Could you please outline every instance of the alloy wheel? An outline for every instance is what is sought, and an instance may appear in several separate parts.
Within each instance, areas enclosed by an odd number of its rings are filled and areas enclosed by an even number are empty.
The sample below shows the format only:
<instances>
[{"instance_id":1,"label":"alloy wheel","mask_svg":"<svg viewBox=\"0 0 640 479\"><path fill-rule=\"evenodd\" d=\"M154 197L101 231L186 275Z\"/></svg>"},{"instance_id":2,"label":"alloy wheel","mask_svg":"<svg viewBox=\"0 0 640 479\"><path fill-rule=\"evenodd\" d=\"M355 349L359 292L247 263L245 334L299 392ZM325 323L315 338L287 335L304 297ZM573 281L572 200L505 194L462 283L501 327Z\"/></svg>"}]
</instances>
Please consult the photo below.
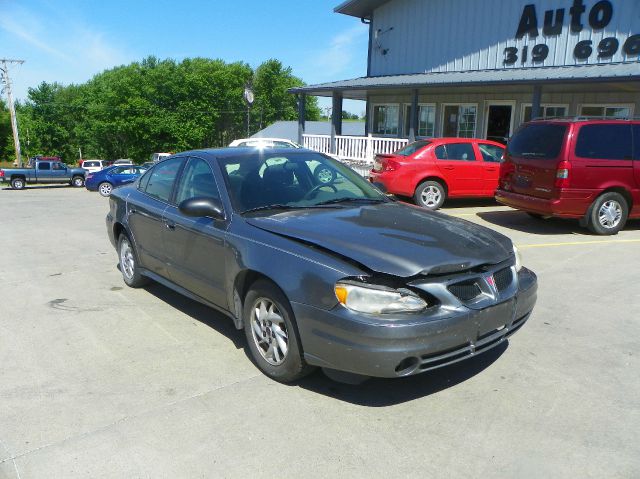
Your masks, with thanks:
<instances>
[{"instance_id":1,"label":"alloy wheel","mask_svg":"<svg viewBox=\"0 0 640 479\"><path fill-rule=\"evenodd\" d=\"M275 303L267 298L260 298L255 301L251 315L251 329L253 338L258 350L263 358L270 364L276 366L281 365L286 359L289 347L288 333L285 321L280 311Z\"/></svg>"},{"instance_id":2,"label":"alloy wheel","mask_svg":"<svg viewBox=\"0 0 640 479\"><path fill-rule=\"evenodd\" d=\"M128 239L124 238L121 243L120 254L120 264L123 275L129 280L133 279L135 271L135 260L132 248L130 243Z\"/></svg>"},{"instance_id":3,"label":"alloy wheel","mask_svg":"<svg viewBox=\"0 0 640 479\"><path fill-rule=\"evenodd\" d=\"M111 184L107 183L101 183L99 187L100 194L104 196L110 196L111 192L112 192L112 188Z\"/></svg>"},{"instance_id":4,"label":"alloy wheel","mask_svg":"<svg viewBox=\"0 0 640 479\"><path fill-rule=\"evenodd\" d=\"M611 229L616 227L620 223L622 216L622 207L617 201L613 200L609 200L604 202L598 211L598 218L599 222L604 228Z\"/></svg>"},{"instance_id":5,"label":"alloy wheel","mask_svg":"<svg viewBox=\"0 0 640 479\"><path fill-rule=\"evenodd\" d=\"M431 185L424 188L421 194L421 198L423 205L429 208L435 207L441 202L442 192L436 187Z\"/></svg>"}]
</instances>

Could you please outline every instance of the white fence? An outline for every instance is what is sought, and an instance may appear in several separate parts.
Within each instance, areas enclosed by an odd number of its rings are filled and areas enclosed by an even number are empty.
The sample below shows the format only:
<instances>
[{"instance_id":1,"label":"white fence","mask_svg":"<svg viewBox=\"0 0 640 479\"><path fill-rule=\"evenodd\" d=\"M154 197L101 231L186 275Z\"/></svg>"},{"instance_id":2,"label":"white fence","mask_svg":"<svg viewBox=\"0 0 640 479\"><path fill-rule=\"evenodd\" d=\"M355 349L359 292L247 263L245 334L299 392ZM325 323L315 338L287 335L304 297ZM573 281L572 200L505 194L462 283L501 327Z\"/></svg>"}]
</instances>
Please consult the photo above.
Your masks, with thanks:
<instances>
[{"instance_id":1,"label":"white fence","mask_svg":"<svg viewBox=\"0 0 640 479\"><path fill-rule=\"evenodd\" d=\"M371 165L376 154L380 153L385 154L392 153L410 142L406 139L353 136L336 136L336 155L342 160L350 164L354 162ZM304 147L327 154L331 154L331 137L328 135L312 135L304 134L303 139Z\"/></svg>"}]
</instances>

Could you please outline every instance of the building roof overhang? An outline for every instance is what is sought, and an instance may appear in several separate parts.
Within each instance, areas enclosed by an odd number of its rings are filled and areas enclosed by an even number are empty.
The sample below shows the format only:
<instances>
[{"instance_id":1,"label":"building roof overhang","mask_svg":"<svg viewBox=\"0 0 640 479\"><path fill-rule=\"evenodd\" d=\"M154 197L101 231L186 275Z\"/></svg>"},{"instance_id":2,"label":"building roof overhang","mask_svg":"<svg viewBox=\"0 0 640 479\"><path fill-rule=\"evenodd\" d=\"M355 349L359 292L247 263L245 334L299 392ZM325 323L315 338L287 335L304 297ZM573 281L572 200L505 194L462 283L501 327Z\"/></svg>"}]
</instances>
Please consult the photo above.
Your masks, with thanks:
<instances>
[{"instance_id":1,"label":"building roof overhang","mask_svg":"<svg viewBox=\"0 0 640 479\"><path fill-rule=\"evenodd\" d=\"M597 64L573 66L519 68L492 70L422 73L386 76L365 77L293 88L288 91L292 93L303 93L316 96L331 96L333 92L351 93L348 98L361 98L368 92L379 90L400 90L445 87L478 87L494 85L560 84L606 82L638 82L640 78L640 62L625 62L621 63Z\"/></svg>"},{"instance_id":2,"label":"building roof overhang","mask_svg":"<svg viewBox=\"0 0 640 479\"><path fill-rule=\"evenodd\" d=\"M347 0L334 8L334 12L356 17L359 18L371 18L371 15L375 9L391 0Z\"/></svg>"}]
</instances>

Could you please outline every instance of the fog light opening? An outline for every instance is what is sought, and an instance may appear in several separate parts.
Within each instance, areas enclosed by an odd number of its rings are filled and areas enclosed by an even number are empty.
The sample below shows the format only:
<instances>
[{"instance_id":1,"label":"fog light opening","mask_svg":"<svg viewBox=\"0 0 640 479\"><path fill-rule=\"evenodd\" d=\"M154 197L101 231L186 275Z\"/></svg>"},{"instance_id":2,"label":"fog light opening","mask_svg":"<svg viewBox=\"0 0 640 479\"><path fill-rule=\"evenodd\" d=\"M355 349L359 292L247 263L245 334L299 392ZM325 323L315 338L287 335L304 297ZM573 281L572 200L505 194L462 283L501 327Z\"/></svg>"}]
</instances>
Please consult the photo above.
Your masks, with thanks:
<instances>
[{"instance_id":1,"label":"fog light opening","mask_svg":"<svg viewBox=\"0 0 640 479\"><path fill-rule=\"evenodd\" d=\"M404 359L396 366L395 371L398 376L404 376L410 374L415 371L419 364L419 359L416 357L409 357Z\"/></svg>"}]
</instances>

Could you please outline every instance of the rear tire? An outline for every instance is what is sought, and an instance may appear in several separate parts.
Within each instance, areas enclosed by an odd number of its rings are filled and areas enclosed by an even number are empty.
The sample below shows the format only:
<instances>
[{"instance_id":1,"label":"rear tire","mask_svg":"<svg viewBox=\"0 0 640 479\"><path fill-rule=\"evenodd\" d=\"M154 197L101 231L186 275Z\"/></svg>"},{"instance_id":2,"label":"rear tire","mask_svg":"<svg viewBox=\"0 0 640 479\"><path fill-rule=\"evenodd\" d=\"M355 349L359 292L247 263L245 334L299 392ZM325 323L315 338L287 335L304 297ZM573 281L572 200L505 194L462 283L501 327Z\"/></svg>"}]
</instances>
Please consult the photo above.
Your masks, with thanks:
<instances>
[{"instance_id":1,"label":"rear tire","mask_svg":"<svg viewBox=\"0 0 640 479\"><path fill-rule=\"evenodd\" d=\"M113 186L108 182L103 182L99 184L98 188L98 192L104 197L109 197L113 189Z\"/></svg>"},{"instance_id":2,"label":"rear tire","mask_svg":"<svg viewBox=\"0 0 640 479\"><path fill-rule=\"evenodd\" d=\"M119 267L122 274L124 282L130 287L135 288L141 287L149 283L149 279L141 275L136 251L132 243L127 235L123 233L119 235L118 245Z\"/></svg>"},{"instance_id":3,"label":"rear tire","mask_svg":"<svg viewBox=\"0 0 640 479\"><path fill-rule=\"evenodd\" d=\"M10 183L12 188L13 189L17 190L21 190L25 188L26 184L25 180L23 178L17 177L19 178L13 178Z\"/></svg>"},{"instance_id":4,"label":"rear tire","mask_svg":"<svg viewBox=\"0 0 640 479\"><path fill-rule=\"evenodd\" d=\"M413 198L416 205L432 210L437 210L442 206L446 198L446 188L441 182L429 180L422 183L417 187Z\"/></svg>"},{"instance_id":5,"label":"rear tire","mask_svg":"<svg viewBox=\"0 0 640 479\"><path fill-rule=\"evenodd\" d=\"M83 187L85 182L83 177L81 176L74 176L72 179L71 184L73 187L77 187L78 188Z\"/></svg>"},{"instance_id":6,"label":"rear tire","mask_svg":"<svg viewBox=\"0 0 640 479\"><path fill-rule=\"evenodd\" d=\"M277 381L285 383L291 382L301 378L312 372L314 368L306 364L303 357L297 328L293 312L287 299L281 291L271 282L264 280L258 280L251 287L244 300L243 315L245 333L253 361L264 374Z\"/></svg>"},{"instance_id":7,"label":"rear tire","mask_svg":"<svg viewBox=\"0 0 640 479\"><path fill-rule=\"evenodd\" d=\"M628 215L628 205L626 200L621 194L614 192L608 192L598 197L594 202L590 210L588 218L588 226L589 230L598 235L615 235L625 226Z\"/></svg>"}]
</instances>

